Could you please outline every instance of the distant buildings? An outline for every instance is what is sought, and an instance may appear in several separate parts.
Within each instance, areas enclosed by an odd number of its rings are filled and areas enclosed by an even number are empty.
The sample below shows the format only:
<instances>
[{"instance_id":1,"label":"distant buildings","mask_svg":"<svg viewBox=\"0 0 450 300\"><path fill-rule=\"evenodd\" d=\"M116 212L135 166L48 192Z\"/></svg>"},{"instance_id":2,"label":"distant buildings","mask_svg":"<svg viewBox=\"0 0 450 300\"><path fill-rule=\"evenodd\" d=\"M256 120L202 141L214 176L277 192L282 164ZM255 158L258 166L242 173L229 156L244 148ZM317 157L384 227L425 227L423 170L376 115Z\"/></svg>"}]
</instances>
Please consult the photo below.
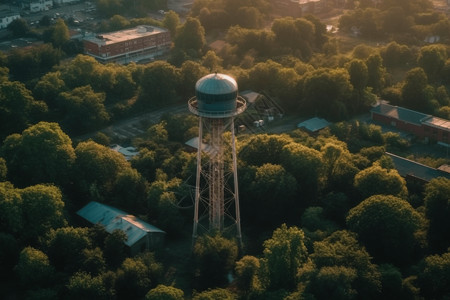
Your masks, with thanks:
<instances>
[{"instance_id":1,"label":"distant buildings","mask_svg":"<svg viewBox=\"0 0 450 300\"><path fill-rule=\"evenodd\" d=\"M19 13L17 12L10 11L9 9L5 9L0 11L0 29L6 28L12 21L21 17Z\"/></svg>"},{"instance_id":2,"label":"distant buildings","mask_svg":"<svg viewBox=\"0 0 450 300\"><path fill-rule=\"evenodd\" d=\"M53 0L25 0L21 2L22 9L28 9L31 11L30 12L34 13L42 11L47 11L53 8Z\"/></svg>"},{"instance_id":3,"label":"distant buildings","mask_svg":"<svg viewBox=\"0 0 450 300\"><path fill-rule=\"evenodd\" d=\"M450 137L450 121L445 119L440 118L408 109L384 103L381 103L372 109L371 110L371 116L372 120L380 122L413 134L418 138L423 140L426 142L435 142L444 146L450 147L449 139Z\"/></svg>"},{"instance_id":4,"label":"distant buildings","mask_svg":"<svg viewBox=\"0 0 450 300\"><path fill-rule=\"evenodd\" d=\"M114 62L121 63L127 63L133 61L138 61L144 59L152 58L157 55L161 55L170 49L171 43L170 33L167 29L146 25L137 26L139 27L113 32L100 34L92 37L88 37L83 40L84 44L84 50L86 54L92 56L102 63Z\"/></svg>"}]
</instances>

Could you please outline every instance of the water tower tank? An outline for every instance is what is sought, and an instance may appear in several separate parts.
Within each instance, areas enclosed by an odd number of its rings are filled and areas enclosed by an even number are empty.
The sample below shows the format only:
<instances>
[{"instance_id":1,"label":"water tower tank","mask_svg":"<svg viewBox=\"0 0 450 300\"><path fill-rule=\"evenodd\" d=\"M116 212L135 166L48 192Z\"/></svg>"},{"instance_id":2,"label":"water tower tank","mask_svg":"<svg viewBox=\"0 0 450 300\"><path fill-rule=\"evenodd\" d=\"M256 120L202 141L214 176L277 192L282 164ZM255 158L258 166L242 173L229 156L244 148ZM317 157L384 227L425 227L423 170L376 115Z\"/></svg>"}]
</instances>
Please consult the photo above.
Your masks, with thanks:
<instances>
[{"instance_id":1,"label":"water tower tank","mask_svg":"<svg viewBox=\"0 0 450 300\"><path fill-rule=\"evenodd\" d=\"M217 113L224 113L234 111L236 110L236 103L238 95L238 87L236 81L231 77L227 75L218 73L214 73L205 76L198 80L196 84L196 94L198 109L199 112L210 113L214 114Z\"/></svg>"}]
</instances>

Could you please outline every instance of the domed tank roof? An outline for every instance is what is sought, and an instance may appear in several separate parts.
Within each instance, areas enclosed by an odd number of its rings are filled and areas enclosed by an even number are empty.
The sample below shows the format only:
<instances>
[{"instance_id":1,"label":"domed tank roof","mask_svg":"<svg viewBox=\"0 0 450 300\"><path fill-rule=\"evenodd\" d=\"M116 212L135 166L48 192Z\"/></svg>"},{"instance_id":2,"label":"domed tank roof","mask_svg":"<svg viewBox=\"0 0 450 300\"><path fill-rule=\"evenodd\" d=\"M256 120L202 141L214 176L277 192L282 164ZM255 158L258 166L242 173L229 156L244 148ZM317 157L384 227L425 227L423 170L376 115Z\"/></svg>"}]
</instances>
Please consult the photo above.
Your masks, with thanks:
<instances>
[{"instance_id":1,"label":"domed tank roof","mask_svg":"<svg viewBox=\"0 0 450 300\"><path fill-rule=\"evenodd\" d=\"M196 86L196 91L204 94L215 95L228 94L232 93L237 92L238 88L236 81L231 77L227 75L219 73L213 73L215 74L210 74L203 77L197 81Z\"/></svg>"}]
</instances>

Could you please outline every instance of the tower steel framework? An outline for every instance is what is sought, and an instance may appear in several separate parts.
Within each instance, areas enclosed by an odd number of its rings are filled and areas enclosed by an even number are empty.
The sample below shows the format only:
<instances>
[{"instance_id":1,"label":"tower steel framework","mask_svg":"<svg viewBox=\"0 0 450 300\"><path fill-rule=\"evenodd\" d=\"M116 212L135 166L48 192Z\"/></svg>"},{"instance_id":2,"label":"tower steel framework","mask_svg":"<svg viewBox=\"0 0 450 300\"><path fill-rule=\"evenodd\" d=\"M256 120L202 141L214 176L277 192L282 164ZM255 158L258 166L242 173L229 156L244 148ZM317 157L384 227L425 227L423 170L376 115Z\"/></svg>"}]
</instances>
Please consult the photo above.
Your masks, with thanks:
<instances>
[{"instance_id":1,"label":"tower steel framework","mask_svg":"<svg viewBox=\"0 0 450 300\"><path fill-rule=\"evenodd\" d=\"M199 122L195 198L193 232L193 244L200 233L214 231L223 232L234 226L239 244L242 245L242 238L240 220L239 200L234 117L246 110L246 101L241 97L237 95L237 85L234 79L227 75L214 73L203 77L196 83L196 97L191 98L188 102L189 110L199 117ZM225 143L224 135L226 131L231 131L230 141Z\"/></svg>"}]
</instances>

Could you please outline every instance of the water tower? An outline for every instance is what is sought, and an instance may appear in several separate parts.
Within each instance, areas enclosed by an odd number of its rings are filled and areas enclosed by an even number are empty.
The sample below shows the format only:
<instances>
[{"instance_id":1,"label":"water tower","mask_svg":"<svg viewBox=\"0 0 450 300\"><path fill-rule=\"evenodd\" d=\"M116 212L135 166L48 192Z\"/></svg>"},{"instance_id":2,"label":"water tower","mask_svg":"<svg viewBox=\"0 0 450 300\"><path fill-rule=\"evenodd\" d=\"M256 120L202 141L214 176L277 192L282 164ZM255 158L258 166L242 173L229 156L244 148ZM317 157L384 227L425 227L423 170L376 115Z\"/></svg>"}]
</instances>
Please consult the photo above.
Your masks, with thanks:
<instances>
[{"instance_id":1,"label":"water tower","mask_svg":"<svg viewBox=\"0 0 450 300\"><path fill-rule=\"evenodd\" d=\"M188 101L189 110L199 117L197 164L193 231L193 243L200 232L223 232L230 228L235 228L238 241L241 245L241 235L236 154L234 117L246 110L246 101L238 95L238 87L236 81L228 75L216 73L207 75L198 80L196 84L196 96ZM231 140L224 141L224 136L225 131L231 131Z\"/></svg>"}]
</instances>

